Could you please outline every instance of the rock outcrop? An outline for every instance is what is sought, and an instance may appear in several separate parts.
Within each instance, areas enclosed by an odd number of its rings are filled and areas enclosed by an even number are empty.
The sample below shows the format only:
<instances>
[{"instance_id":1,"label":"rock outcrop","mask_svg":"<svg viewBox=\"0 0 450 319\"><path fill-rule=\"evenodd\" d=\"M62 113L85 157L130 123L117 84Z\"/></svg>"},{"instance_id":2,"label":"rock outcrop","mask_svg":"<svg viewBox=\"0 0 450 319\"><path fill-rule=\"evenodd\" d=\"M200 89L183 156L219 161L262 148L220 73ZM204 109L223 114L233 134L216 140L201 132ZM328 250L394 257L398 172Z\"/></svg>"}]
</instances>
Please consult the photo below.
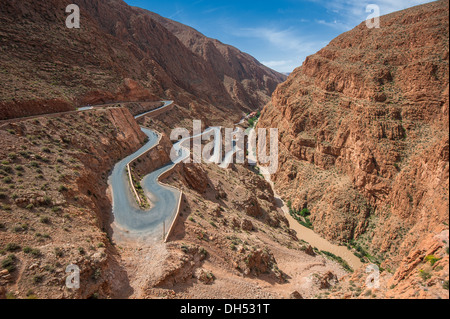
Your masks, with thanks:
<instances>
[{"instance_id":1,"label":"rock outcrop","mask_svg":"<svg viewBox=\"0 0 450 319\"><path fill-rule=\"evenodd\" d=\"M270 102L263 111L258 126L267 128L278 127L280 135L280 149L279 168L273 178L277 191L297 209L308 208L315 231L332 240L362 247L378 260L382 266L393 271L406 262L402 259L419 248L428 234L436 234L448 228L449 208L449 127L448 123L449 83L448 1L438 1L383 16L380 29L368 29L364 23L334 39L329 45L310 57L290 75L286 82L278 86Z\"/></svg>"}]
</instances>

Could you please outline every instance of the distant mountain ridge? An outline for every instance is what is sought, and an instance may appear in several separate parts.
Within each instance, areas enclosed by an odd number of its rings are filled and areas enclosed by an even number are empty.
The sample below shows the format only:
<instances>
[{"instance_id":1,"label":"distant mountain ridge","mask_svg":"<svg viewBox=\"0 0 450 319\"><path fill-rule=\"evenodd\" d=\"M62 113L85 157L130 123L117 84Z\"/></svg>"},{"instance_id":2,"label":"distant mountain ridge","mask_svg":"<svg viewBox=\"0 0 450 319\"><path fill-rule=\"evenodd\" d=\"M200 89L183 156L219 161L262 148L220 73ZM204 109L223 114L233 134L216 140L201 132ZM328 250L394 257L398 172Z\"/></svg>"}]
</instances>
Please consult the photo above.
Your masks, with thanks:
<instances>
[{"instance_id":1,"label":"distant mountain ridge","mask_svg":"<svg viewBox=\"0 0 450 319\"><path fill-rule=\"evenodd\" d=\"M140 100L174 99L180 105L182 116L202 118L207 113L211 113L210 120L214 121L238 116L243 112L262 107L269 99L277 84L285 80L284 76L262 65L254 59L232 47L220 45L221 50L227 55L216 54L217 63L196 53L168 29L156 20L157 16L145 10L131 7L120 0L54 0L26 3L19 1L0 0L0 34L2 38L0 69L0 78L4 84L0 91L0 108L17 110L17 117L26 114L33 115L36 102L51 104L53 109L70 109L79 104L110 102L117 100ZM65 7L72 2L80 6L81 12L81 29L66 29L65 24ZM192 44L216 41L202 37L198 32ZM41 107L39 112L46 112L45 107ZM188 28L178 24L178 29Z\"/></svg>"}]
</instances>

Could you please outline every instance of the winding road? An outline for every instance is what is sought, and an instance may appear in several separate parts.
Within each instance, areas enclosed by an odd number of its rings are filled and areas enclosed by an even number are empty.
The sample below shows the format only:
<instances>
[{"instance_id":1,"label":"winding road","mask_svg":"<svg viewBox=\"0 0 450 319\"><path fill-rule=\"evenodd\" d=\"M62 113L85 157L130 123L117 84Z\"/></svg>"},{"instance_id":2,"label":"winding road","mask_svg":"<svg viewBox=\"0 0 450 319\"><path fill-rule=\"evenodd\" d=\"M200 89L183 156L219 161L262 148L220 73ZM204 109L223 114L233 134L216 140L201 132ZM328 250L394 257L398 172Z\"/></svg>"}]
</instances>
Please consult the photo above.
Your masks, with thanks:
<instances>
[{"instance_id":1,"label":"winding road","mask_svg":"<svg viewBox=\"0 0 450 319\"><path fill-rule=\"evenodd\" d=\"M150 200L151 204L151 208L146 210L141 209L136 202L135 196L131 188L126 168L128 164L142 155L158 144L160 137L158 133L142 126L141 129L148 137L148 142L137 151L122 160L116 164L109 178L108 182L111 188L112 202L112 211L116 227L132 237L148 237L161 238L164 231L164 226L167 227L171 224L176 216L178 205L180 198L180 191L175 188L162 184L157 180L160 176L188 157L190 153L190 149L184 143L193 138L208 134L213 131L216 137L216 147L221 140L216 136L220 133L220 128L216 127L211 127L199 134L182 139L173 146L178 156L174 161L152 172L144 177L141 184L145 194ZM135 120L142 117L158 111L171 105L174 101L164 101L164 105L154 110L135 116Z\"/></svg>"},{"instance_id":2,"label":"winding road","mask_svg":"<svg viewBox=\"0 0 450 319\"><path fill-rule=\"evenodd\" d=\"M180 193L177 189L161 184L157 181L159 176L174 166L176 162L170 163L160 168L145 176L141 183L146 196L151 200L151 208L147 210L143 210L138 206L135 198L130 186L126 169L128 164L142 155L158 144L160 137L158 133L142 126L141 130L147 135L148 139L147 143L137 151L122 160L116 164L109 178L108 182L111 188L114 223L127 234L135 236L152 235L158 236L162 235L164 224L169 225L175 216ZM171 105L174 101L164 101L164 105L154 110L135 116L135 120L144 116L160 110ZM182 160L182 156L187 156L181 151L179 159Z\"/></svg>"},{"instance_id":3,"label":"winding road","mask_svg":"<svg viewBox=\"0 0 450 319\"><path fill-rule=\"evenodd\" d=\"M158 144L160 137L158 133L142 126L142 130L148 137L148 142L137 151L116 164L108 181L112 189L113 209L114 222L117 228L133 238L162 238L167 227L172 224L176 216L181 193L178 189L162 184L157 180L160 176L188 157L190 153L190 149L186 142L191 139L205 135L209 136L211 131L215 132L215 149L221 149L221 127L211 127L199 134L182 139L173 146L178 157L172 162L160 168L145 176L141 183L146 196L150 199L151 208L143 211L138 205L131 189L126 168L128 164ZM311 230L304 227L291 218L285 205L279 197L275 195L277 200L281 202L281 207L289 221L290 227L297 231L298 237L306 241L314 247L332 252L347 261L351 267L355 269L362 265L358 258L354 255L344 246L334 245ZM232 151L227 153L221 163L221 167L226 168L231 161L237 149L234 140ZM135 116L136 120L171 105L173 101L164 101L164 105L157 109ZM270 175L261 167L263 175L273 188L273 184L270 179Z\"/></svg>"}]
</instances>

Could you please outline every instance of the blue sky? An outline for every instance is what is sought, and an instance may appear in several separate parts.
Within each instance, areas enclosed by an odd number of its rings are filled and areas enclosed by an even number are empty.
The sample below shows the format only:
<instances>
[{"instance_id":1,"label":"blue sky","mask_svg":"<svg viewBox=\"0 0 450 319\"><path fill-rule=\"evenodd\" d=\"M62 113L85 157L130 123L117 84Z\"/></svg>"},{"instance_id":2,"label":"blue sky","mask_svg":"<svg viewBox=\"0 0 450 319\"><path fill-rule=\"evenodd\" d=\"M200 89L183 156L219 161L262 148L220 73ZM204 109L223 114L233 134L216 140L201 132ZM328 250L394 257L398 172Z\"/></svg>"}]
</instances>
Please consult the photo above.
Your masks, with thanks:
<instances>
[{"instance_id":1,"label":"blue sky","mask_svg":"<svg viewBox=\"0 0 450 319\"><path fill-rule=\"evenodd\" d=\"M225 1L215 0L124 0L130 5L143 8L192 27L209 37L217 39L224 43L232 45L256 58L262 63L280 72L292 72L294 68L300 66L308 55L313 54L325 46L338 35L355 27L369 16L370 12L366 13L366 5L371 4L378 4L381 15L431 1L423 0L339 0L332 1L318 0L250 0L229 0Z\"/></svg>"}]
</instances>

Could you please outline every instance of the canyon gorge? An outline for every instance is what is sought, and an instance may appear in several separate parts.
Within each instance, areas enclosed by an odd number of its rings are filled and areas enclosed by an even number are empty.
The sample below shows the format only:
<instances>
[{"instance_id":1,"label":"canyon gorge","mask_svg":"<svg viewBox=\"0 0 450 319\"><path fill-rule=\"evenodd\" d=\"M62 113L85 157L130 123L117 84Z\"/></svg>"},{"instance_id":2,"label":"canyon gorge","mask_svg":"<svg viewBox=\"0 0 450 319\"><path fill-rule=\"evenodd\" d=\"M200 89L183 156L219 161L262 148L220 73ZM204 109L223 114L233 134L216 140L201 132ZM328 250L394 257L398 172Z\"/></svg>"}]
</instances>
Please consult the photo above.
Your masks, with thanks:
<instances>
[{"instance_id":1,"label":"canyon gorge","mask_svg":"<svg viewBox=\"0 0 450 319\"><path fill-rule=\"evenodd\" d=\"M287 76L266 67L251 56L180 23L143 9L129 6L121 0L57 0L26 2L15 0L0 0L0 139L0 299L112 299L116 298L149 299L234 299L387 299L391 298L448 299L449 261L449 95L449 1L437 1L381 16L381 28L368 29L365 22L339 36ZM205 128L215 126L248 129L278 128L279 138L278 172L267 177L262 165L230 164L226 169L214 164L171 163L171 130L177 127L192 128L193 120L201 120ZM163 234L136 236L122 224L117 212L118 200L111 177L117 165L134 154L119 172L134 207L150 213L160 199L144 185L149 174L166 167L154 182L176 195L173 222L157 226ZM79 5L83 19L81 29L65 29L65 7L72 3ZM66 288L66 266L73 264L80 268L80 289ZM379 270L379 285L374 287L367 281L369 264Z\"/></svg>"}]
</instances>

